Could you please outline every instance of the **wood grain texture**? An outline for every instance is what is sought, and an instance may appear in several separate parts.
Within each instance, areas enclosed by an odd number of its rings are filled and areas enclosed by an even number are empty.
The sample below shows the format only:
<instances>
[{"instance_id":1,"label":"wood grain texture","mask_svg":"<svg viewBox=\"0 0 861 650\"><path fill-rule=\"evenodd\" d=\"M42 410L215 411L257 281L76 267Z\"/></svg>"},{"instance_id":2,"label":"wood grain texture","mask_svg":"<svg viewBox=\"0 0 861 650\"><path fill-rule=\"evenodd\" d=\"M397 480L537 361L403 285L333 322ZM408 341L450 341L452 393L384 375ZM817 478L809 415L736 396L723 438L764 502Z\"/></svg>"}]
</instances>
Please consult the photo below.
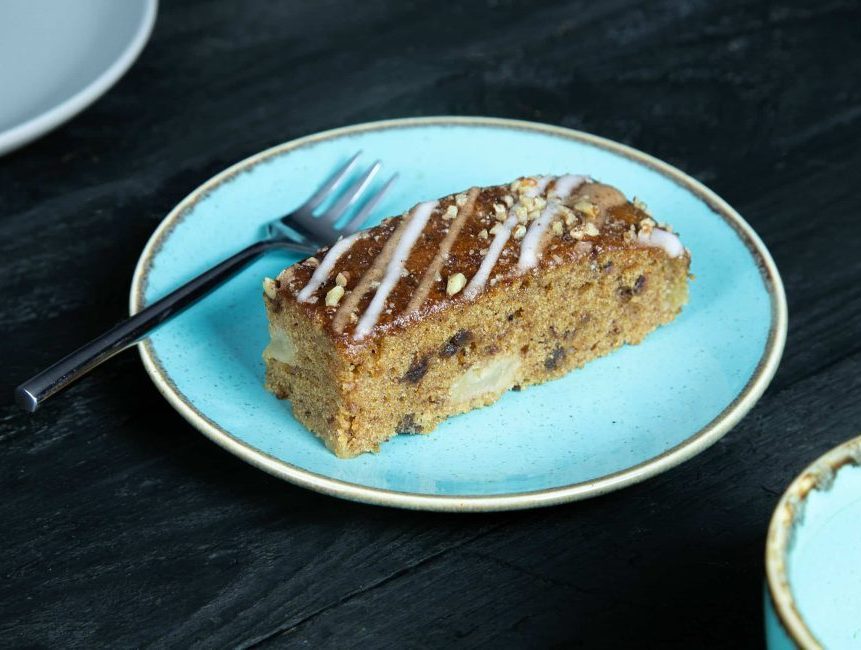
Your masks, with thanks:
<instances>
[{"instance_id":1,"label":"wood grain texture","mask_svg":"<svg viewBox=\"0 0 861 650\"><path fill-rule=\"evenodd\" d=\"M107 95L67 125L0 160L0 523L0 646L317 647L761 647L762 544L770 513L786 483L814 457L861 431L861 229L855 196L861 176L861 12L856 2L746 1L470 2L448 7L429 1L351 3L335 0L297 2L163 1L151 43L133 68ZM769 391L743 422L706 453L644 484L593 500L534 512L466 516L402 512L343 502L280 483L228 455L191 429L158 395L133 352L115 359L31 417L16 410L10 397L14 384L125 315L129 282L138 253L161 218L187 193L220 169L265 147L318 130L367 120L433 114L478 114L530 119L579 128L631 144L675 164L708 184L738 209L764 238L784 276L790 305L790 331L784 361Z\"/></svg>"}]
</instances>

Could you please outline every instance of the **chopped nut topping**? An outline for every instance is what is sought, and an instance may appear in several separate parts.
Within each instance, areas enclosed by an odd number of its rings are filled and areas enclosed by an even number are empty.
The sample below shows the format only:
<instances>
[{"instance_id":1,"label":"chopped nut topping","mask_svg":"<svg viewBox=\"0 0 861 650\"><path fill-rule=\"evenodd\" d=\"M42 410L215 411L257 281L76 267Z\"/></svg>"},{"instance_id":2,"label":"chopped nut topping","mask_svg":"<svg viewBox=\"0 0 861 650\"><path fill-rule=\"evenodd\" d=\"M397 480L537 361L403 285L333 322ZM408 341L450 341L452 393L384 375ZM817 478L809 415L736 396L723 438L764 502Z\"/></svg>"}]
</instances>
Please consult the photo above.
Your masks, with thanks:
<instances>
[{"instance_id":1,"label":"chopped nut topping","mask_svg":"<svg viewBox=\"0 0 861 650\"><path fill-rule=\"evenodd\" d=\"M651 214L645 202L635 196L632 200L632 204L637 208L647 214Z\"/></svg>"},{"instance_id":2,"label":"chopped nut topping","mask_svg":"<svg viewBox=\"0 0 861 650\"><path fill-rule=\"evenodd\" d=\"M466 286L467 280L463 273L458 272L448 278L446 290L447 295L452 296L458 293Z\"/></svg>"},{"instance_id":3,"label":"chopped nut topping","mask_svg":"<svg viewBox=\"0 0 861 650\"><path fill-rule=\"evenodd\" d=\"M585 234L591 237L599 236L599 231L597 227L592 223L590 222L585 224L584 229Z\"/></svg>"},{"instance_id":4,"label":"chopped nut topping","mask_svg":"<svg viewBox=\"0 0 861 650\"><path fill-rule=\"evenodd\" d=\"M488 239L488 231L485 229L481 229L483 230L479 231L478 236L479 238L484 240Z\"/></svg>"},{"instance_id":5,"label":"chopped nut topping","mask_svg":"<svg viewBox=\"0 0 861 650\"><path fill-rule=\"evenodd\" d=\"M306 260L305 259L305 264L309 265L311 268L315 268L319 266L320 262L316 257L311 257Z\"/></svg>"},{"instance_id":6,"label":"chopped nut topping","mask_svg":"<svg viewBox=\"0 0 861 650\"><path fill-rule=\"evenodd\" d=\"M527 216L527 221L532 221L536 219L540 216L541 212L541 211L537 209L529 212Z\"/></svg>"},{"instance_id":7,"label":"chopped nut topping","mask_svg":"<svg viewBox=\"0 0 861 650\"><path fill-rule=\"evenodd\" d=\"M509 208L513 206L514 201L513 197L509 195L505 195L502 199L503 203Z\"/></svg>"},{"instance_id":8,"label":"chopped nut topping","mask_svg":"<svg viewBox=\"0 0 861 650\"><path fill-rule=\"evenodd\" d=\"M344 290L343 286L336 285L328 291L325 298L325 302L326 306L332 307L337 306L344 294Z\"/></svg>"},{"instance_id":9,"label":"chopped nut topping","mask_svg":"<svg viewBox=\"0 0 861 650\"><path fill-rule=\"evenodd\" d=\"M640 232L647 236L650 235L656 224L654 220L647 217L639 222Z\"/></svg>"},{"instance_id":10,"label":"chopped nut topping","mask_svg":"<svg viewBox=\"0 0 861 650\"><path fill-rule=\"evenodd\" d=\"M337 286L346 287L349 278L349 274L344 272L339 272L336 277L335 281Z\"/></svg>"},{"instance_id":11,"label":"chopped nut topping","mask_svg":"<svg viewBox=\"0 0 861 650\"><path fill-rule=\"evenodd\" d=\"M496 223L489 231L489 233L495 235L497 234L503 229L503 225L499 223Z\"/></svg>"},{"instance_id":12,"label":"chopped nut topping","mask_svg":"<svg viewBox=\"0 0 861 650\"><path fill-rule=\"evenodd\" d=\"M572 209L564 205L559 207L560 214L564 217L565 225L570 227L574 225L578 221L577 217L575 213Z\"/></svg>"},{"instance_id":13,"label":"chopped nut topping","mask_svg":"<svg viewBox=\"0 0 861 650\"><path fill-rule=\"evenodd\" d=\"M265 277L263 280L263 290L267 297L275 301L277 294L277 285L275 280L269 277Z\"/></svg>"},{"instance_id":14,"label":"chopped nut topping","mask_svg":"<svg viewBox=\"0 0 861 650\"><path fill-rule=\"evenodd\" d=\"M528 196L523 196L520 201L521 205L525 207L527 211L532 211L535 207L535 198Z\"/></svg>"},{"instance_id":15,"label":"chopped nut topping","mask_svg":"<svg viewBox=\"0 0 861 650\"><path fill-rule=\"evenodd\" d=\"M585 235L581 228L577 227L578 228L572 228L569 232L571 237L577 240L582 240Z\"/></svg>"},{"instance_id":16,"label":"chopped nut topping","mask_svg":"<svg viewBox=\"0 0 861 650\"><path fill-rule=\"evenodd\" d=\"M514 214L516 215L518 222L523 223L526 221L528 212L526 207L523 205L519 205L514 208Z\"/></svg>"},{"instance_id":17,"label":"chopped nut topping","mask_svg":"<svg viewBox=\"0 0 861 650\"><path fill-rule=\"evenodd\" d=\"M598 210L596 205L586 200L580 200L577 201L574 205L574 209L584 214L585 215L593 218L597 216Z\"/></svg>"},{"instance_id":18,"label":"chopped nut topping","mask_svg":"<svg viewBox=\"0 0 861 650\"><path fill-rule=\"evenodd\" d=\"M518 179L511 183L510 188L511 190L522 194L527 188L537 185L537 182L534 178L528 177Z\"/></svg>"},{"instance_id":19,"label":"chopped nut topping","mask_svg":"<svg viewBox=\"0 0 861 650\"><path fill-rule=\"evenodd\" d=\"M359 320L357 315L354 310L353 312L350 312L349 317L349 319L351 323L355 323Z\"/></svg>"},{"instance_id":20,"label":"chopped nut topping","mask_svg":"<svg viewBox=\"0 0 861 650\"><path fill-rule=\"evenodd\" d=\"M457 194L455 198L455 202L458 207L462 207L466 203L467 199L467 195L463 193L459 193L461 194Z\"/></svg>"},{"instance_id":21,"label":"chopped nut topping","mask_svg":"<svg viewBox=\"0 0 861 650\"><path fill-rule=\"evenodd\" d=\"M512 236L516 239L521 239L525 236L526 232L526 228L523 224L519 224L512 230Z\"/></svg>"},{"instance_id":22,"label":"chopped nut topping","mask_svg":"<svg viewBox=\"0 0 861 650\"><path fill-rule=\"evenodd\" d=\"M481 249L479 252L481 256L486 256L489 250L488 248L483 248L485 249Z\"/></svg>"},{"instance_id":23,"label":"chopped nut topping","mask_svg":"<svg viewBox=\"0 0 861 650\"><path fill-rule=\"evenodd\" d=\"M552 225L552 231L555 235L560 236L562 235L564 230L563 225L561 221L555 221Z\"/></svg>"},{"instance_id":24,"label":"chopped nut topping","mask_svg":"<svg viewBox=\"0 0 861 650\"><path fill-rule=\"evenodd\" d=\"M632 242L636 237L635 226L631 225L628 230L625 231L623 237L626 242Z\"/></svg>"},{"instance_id":25,"label":"chopped nut topping","mask_svg":"<svg viewBox=\"0 0 861 650\"><path fill-rule=\"evenodd\" d=\"M457 216L458 210L455 205L450 205L447 209L444 215L444 218L449 219L453 219Z\"/></svg>"},{"instance_id":26,"label":"chopped nut topping","mask_svg":"<svg viewBox=\"0 0 861 650\"><path fill-rule=\"evenodd\" d=\"M497 203L493 205L493 208L496 218L501 220L505 218L507 212L506 207L502 204Z\"/></svg>"},{"instance_id":27,"label":"chopped nut topping","mask_svg":"<svg viewBox=\"0 0 861 650\"><path fill-rule=\"evenodd\" d=\"M533 204L534 208L540 210L546 207L546 200L542 197L538 196L533 198Z\"/></svg>"},{"instance_id":28,"label":"chopped nut topping","mask_svg":"<svg viewBox=\"0 0 861 650\"><path fill-rule=\"evenodd\" d=\"M380 281L376 280L374 280L370 282L370 289L374 290L378 288L380 285Z\"/></svg>"}]
</instances>

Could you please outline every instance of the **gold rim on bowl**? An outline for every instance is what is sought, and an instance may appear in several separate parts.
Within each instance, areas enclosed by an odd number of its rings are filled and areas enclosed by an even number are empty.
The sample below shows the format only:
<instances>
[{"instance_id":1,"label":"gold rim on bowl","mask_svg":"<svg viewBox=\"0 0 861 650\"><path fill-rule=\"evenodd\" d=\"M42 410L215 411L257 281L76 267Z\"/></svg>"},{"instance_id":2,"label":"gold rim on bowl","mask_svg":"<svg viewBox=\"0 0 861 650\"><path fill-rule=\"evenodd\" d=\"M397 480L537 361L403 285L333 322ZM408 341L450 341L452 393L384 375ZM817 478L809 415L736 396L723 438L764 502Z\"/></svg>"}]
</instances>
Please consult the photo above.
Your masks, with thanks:
<instances>
[{"instance_id":1,"label":"gold rim on bowl","mask_svg":"<svg viewBox=\"0 0 861 650\"><path fill-rule=\"evenodd\" d=\"M837 446L810 464L796 477L783 494L771 518L766 541L765 559L767 587L778 621L792 641L802 650L821 650L822 645L806 624L795 603L788 576L788 551L793 535L798 515L802 512L808 495L821 486L829 484L836 472L846 465L861 465L861 437L856 437Z\"/></svg>"}]
</instances>

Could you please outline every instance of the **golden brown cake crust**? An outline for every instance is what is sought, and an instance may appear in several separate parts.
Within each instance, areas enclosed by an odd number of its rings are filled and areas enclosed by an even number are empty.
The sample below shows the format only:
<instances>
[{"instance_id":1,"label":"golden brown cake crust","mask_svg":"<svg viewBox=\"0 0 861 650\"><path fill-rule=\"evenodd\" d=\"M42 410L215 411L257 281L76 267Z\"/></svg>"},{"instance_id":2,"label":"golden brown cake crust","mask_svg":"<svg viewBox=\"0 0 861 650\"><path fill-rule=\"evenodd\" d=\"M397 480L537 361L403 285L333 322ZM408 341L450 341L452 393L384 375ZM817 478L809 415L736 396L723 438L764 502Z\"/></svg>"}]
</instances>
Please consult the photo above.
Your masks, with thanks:
<instances>
[{"instance_id":1,"label":"golden brown cake crust","mask_svg":"<svg viewBox=\"0 0 861 650\"><path fill-rule=\"evenodd\" d=\"M653 230L671 232L667 226L658 227L640 202L629 202L618 190L584 177L569 194L559 197L554 194L559 178L548 178L540 190L542 177L519 179L510 185L477 188L444 197L436 202L373 326L365 335L356 336L357 324L370 305L406 223L417 210L392 218L358 235L336 262L319 287L303 301L298 298L329 251L326 247L307 260L285 270L270 287L281 299L297 304L311 321L324 329L339 348L349 354L383 336L405 328L454 303L468 301L478 297L463 288L451 296L451 289L457 287L459 273L468 284L479 270L496 235L514 209L520 213L482 289L508 285L526 273L542 273L545 269L569 263L586 254L594 257L610 251L643 247ZM537 265L527 270L519 264L525 235L553 199L558 203L537 244Z\"/></svg>"}]
</instances>

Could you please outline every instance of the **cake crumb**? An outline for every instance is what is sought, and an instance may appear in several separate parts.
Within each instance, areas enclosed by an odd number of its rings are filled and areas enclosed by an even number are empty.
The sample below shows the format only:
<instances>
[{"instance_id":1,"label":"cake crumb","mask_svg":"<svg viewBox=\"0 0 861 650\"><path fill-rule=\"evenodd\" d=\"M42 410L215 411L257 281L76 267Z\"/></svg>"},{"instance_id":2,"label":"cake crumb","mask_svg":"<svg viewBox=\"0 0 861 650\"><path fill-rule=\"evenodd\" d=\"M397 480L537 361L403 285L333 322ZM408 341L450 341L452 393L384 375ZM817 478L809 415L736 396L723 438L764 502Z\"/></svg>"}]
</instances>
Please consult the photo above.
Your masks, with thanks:
<instances>
[{"instance_id":1,"label":"cake crumb","mask_svg":"<svg viewBox=\"0 0 861 650\"><path fill-rule=\"evenodd\" d=\"M461 291L466 285L467 281L465 275L459 272L452 275L448 278L446 290L447 295L452 296Z\"/></svg>"},{"instance_id":2,"label":"cake crumb","mask_svg":"<svg viewBox=\"0 0 861 650\"><path fill-rule=\"evenodd\" d=\"M344 294L344 290L343 286L336 285L326 293L325 302L326 306L333 307L338 305L341 299Z\"/></svg>"}]
</instances>

